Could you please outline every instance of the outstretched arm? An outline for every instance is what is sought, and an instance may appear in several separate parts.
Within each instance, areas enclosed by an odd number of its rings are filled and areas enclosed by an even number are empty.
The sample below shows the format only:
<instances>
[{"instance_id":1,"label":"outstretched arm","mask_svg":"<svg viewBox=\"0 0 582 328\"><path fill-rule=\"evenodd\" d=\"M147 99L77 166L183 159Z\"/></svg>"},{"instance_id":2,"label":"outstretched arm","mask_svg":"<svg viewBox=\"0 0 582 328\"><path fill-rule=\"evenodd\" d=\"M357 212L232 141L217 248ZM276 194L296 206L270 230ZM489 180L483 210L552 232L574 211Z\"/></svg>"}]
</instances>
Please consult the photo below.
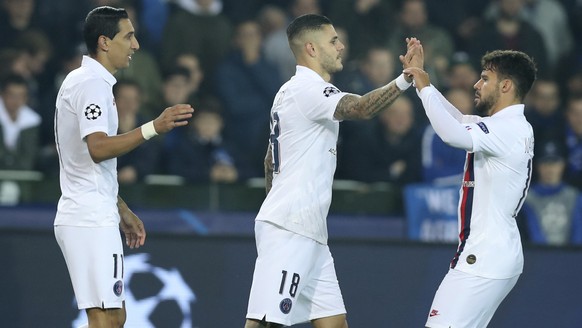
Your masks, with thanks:
<instances>
[{"instance_id":1,"label":"outstretched arm","mask_svg":"<svg viewBox=\"0 0 582 328\"><path fill-rule=\"evenodd\" d=\"M374 90L362 96L351 94L345 95L338 103L334 116L338 120L347 120L368 119L373 117L390 106L400 94L407 89L412 81L411 77L403 74L391 82L387 85ZM424 59L423 50L419 40L413 38L407 38L407 54L399 56L404 68L413 67L423 67Z\"/></svg>"},{"instance_id":2,"label":"outstretched arm","mask_svg":"<svg viewBox=\"0 0 582 328\"><path fill-rule=\"evenodd\" d=\"M180 104L165 109L160 116L151 122L126 133L120 135L110 136L103 132L96 132L91 134L86 137L86 141L89 152L92 159L95 163L120 156L134 149L154 135L166 133L176 127L183 126L189 124L186 120L192 117L193 108L190 105Z\"/></svg>"},{"instance_id":3,"label":"outstretched arm","mask_svg":"<svg viewBox=\"0 0 582 328\"><path fill-rule=\"evenodd\" d=\"M453 113L460 112L449 103L443 103L442 99L444 99L437 89L430 85L429 75L421 69L416 67L411 67L404 70L404 74L413 75L415 83L418 90L418 94L421 99L427 116L432 126L439 137L446 143L456 148L464 149L470 151L473 147L472 137L463 124L451 113L447 109L447 104L453 108Z\"/></svg>"}]
</instances>

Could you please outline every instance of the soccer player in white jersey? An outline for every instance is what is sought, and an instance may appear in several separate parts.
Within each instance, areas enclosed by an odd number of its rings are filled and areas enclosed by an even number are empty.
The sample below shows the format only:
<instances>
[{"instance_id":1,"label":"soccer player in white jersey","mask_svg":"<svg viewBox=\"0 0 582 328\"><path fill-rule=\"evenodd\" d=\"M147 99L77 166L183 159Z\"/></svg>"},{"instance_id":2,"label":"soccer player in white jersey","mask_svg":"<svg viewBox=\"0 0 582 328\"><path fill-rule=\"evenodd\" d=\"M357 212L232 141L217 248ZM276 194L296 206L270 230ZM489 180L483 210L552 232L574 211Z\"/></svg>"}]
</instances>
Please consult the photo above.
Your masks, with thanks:
<instances>
[{"instance_id":1,"label":"soccer player in white jersey","mask_svg":"<svg viewBox=\"0 0 582 328\"><path fill-rule=\"evenodd\" d=\"M464 115L451 105L430 82L428 74L418 67L405 69L403 73L412 75L419 95L431 124L436 132L448 145L467 150L466 161L460 194L458 214L459 220L459 243L457 251L450 264L450 268L437 291L425 327L436 328L477 328L486 327L500 304L516 283L523 269L523 256L520 236L515 218L526 197L531 178L534 141L533 130L525 118L523 101L536 77L536 68L532 59L522 52L507 50L496 50L484 55L481 60L482 70L480 80L474 85L476 110L481 116Z\"/></svg>"},{"instance_id":2,"label":"soccer player in white jersey","mask_svg":"<svg viewBox=\"0 0 582 328\"><path fill-rule=\"evenodd\" d=\"M125 321L123 274L123 249L119 229L123 230L128 247L139 247L144 244L146 233L143 224L118 195L116 158L140 145L146 140L160 133L165 133L178 126L186 125L193 111L190 105L176 105L165 109L159 117L125 134L117 135L118 119L112 88L116 81L113 75L117 70L129 66L132 54L140 48L132 25L125 10L108 7L98 7L87 15L84 27L84 36L89 55L83 57L81 67L69 73L63 82L57 97L55 119L55 135L60 164L60 184L62 195L59 200L54 226L56 239L64 256L72 283L79 309L86 309L90 327L122 327Z\"/></svg>"},{"instance_id":3,"label":"soccer player in white jersey","mask_svg":"<svg viewBox=\"0 0 582 328\"><path fill-rule=\"evenodd\" d=\"M297 18L288 26L287 33L289 44L297 62L296 74L281 87L275 98L271 111L271 135L265 163L267 195L256 218L255 231L258 255L249 300L246 328L289 326L295 324L310 321L315 328L347 328L346 312L336 275L332 256L327 245L327 232L326 219L331 201L333 175L336 167L336 147L340 120L369 119L388 107L411 83L402 75L389 84L362 96L342 92L329 82L332 74L342 69L341 55L344 48L330 20L323 16L308 14ZM409 39L407 54L399 57L405 67L423 65L418 39Z\"/></svg>"}]
</instances>

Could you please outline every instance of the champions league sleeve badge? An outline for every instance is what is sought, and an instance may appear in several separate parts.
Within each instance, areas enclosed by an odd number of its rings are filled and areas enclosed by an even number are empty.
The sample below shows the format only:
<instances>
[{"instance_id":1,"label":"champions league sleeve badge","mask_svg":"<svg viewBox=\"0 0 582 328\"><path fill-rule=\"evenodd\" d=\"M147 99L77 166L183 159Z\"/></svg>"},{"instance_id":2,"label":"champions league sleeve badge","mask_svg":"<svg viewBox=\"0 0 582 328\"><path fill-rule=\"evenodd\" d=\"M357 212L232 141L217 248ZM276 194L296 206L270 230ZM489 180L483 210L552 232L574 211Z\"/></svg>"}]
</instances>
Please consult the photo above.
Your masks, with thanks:
<instances>
[{"instance_id":1,"label":"champions league sleeve badge","mask_svg":"<svg viewBox=\"0 0 582 328\"><path fill-rule=\"evenodd\" d=\"M85 108L84 113L85 117L89 120L94 120L101 116L102 112L101 107L95 104L91 104Z\"/></svg>"},{"instance_id":2,"label":"champions league sleeve badge","mask_svg":"<svg viewBox=\"0 0 582 328\"><path fill-rule=\"evenodd\" d=\"M326 87L323 91L323 93L325 97L329 97L334 94L340 93L340 90L334 87L328 86L330 87Z\"/></svg>"}]
</instances>

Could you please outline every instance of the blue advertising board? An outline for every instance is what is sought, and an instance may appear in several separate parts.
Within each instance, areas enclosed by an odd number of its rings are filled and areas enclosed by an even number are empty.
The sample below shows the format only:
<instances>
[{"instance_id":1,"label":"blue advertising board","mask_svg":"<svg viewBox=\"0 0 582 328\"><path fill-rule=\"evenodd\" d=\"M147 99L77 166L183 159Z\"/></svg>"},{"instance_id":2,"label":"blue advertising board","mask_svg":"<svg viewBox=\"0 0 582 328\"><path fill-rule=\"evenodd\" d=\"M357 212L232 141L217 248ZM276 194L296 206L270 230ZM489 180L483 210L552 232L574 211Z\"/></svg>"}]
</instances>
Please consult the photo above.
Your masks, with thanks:
<instances>
[{"instance_id":1,"label":"blue advertising board","mask_svg":"<svg viewBox=\"0 0 582 328\"><path fill-rule=\"evenodd\" d=\"M458 233L457 222L457 217L459 194L459 186L436 186L428 184L413 184L405 187L404 192L404 196L407 225L408 238L414 240L436 242L456 242Z\"/></svg>"}]
</instances>

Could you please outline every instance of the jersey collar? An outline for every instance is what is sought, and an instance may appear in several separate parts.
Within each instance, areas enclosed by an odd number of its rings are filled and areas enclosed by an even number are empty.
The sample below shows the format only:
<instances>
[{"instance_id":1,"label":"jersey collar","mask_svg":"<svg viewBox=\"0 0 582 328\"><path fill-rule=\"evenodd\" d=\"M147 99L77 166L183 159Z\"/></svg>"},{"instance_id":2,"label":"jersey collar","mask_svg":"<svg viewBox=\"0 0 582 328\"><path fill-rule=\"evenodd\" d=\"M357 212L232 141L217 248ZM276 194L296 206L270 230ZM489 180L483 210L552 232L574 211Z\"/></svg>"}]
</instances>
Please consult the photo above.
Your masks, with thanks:
<instances>
[{"instance_id":1,"label":"jersey collar","mask_svg":"<svg viewBox=\"0 0 582 328\"><path fill-rule=\"evenodd\" d=\"M88 56L84 55L82 59L82 61L81 66L89 69L93 71L103 78L106 82L112 86L117 82L116 78L101 64L96 60Z\"/></svg>"},{"instance_id":2,"label":"jersey collar","mask_svg":"<svg viewBox=\"0 0 582 328\"><path fill-rule=\"evenodd\" d=\"M297 65L296 68L296 76L301 77L308 78L313 80L316 79L325 82L325 81L321 76L311 69L305 66Z\"/></svg>"},{"instance_id":3,"label":"jersey collar","mask_svg":"<svg viewBox=\"0 0 582 328\"><path fill-rule=\"evenodd\" d=\"M515 104L517 105L513 105L506 107L493 115L491 115L497 117L510 116L516 116L520 115L522 116L524 115L524 111L525 105L523 104Z\"/></svg>"}]
</instances>

